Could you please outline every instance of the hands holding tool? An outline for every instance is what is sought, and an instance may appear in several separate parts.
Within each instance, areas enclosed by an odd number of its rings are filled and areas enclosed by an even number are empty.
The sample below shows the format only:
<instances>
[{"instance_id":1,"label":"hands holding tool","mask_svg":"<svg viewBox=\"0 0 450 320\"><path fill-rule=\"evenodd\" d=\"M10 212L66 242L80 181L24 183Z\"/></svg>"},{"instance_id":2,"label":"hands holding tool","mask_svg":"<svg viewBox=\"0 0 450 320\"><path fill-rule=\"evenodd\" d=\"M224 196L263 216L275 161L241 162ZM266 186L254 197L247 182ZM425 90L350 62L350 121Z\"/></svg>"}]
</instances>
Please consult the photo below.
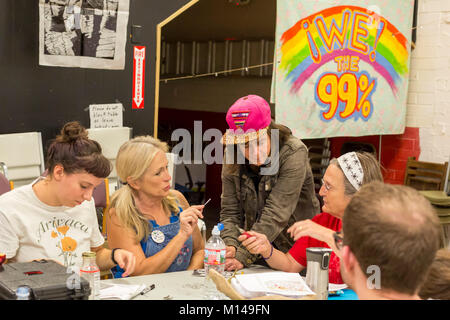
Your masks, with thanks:
<instances>
[{"instance_id":1,"label":"hands holding tool","mask_svg":"<svg viewBox=\"0 0 450 320\"><path fill-rule=\"evenodd\" d=\"M262 234L252 231L246 231L236 226L241 234L238 239L243 244L240 244L244 246L248 249L250 253L255 254L260 254L265 255L266 251L270 253L272 247L266 236ZM233 246L228 246L226 249L226 257L225 268L227 271L232 270L238 270L244 267L242 263L235 258L236 252L237 249Z\"/></svg>"},{"instance_id":2,"label":"hands holding tool","mask_svg":"<svg viewBox=\"0 0 450 320\"><path fill-rule=\"evenodd\" d=\"M299 221L293 224L287 231L294 240L295 241L302 237L307 236L312 237L320 241L326 242L332 249L333 237L334 231L324 227L308 219L307 220ZM271 244L267 238L266 235L252 231L245 231L239 228L241 233L238 239L247 249L251 254L259 254L265 257L270 256L272 248Z\"/></svg>"},{"instance_id":3,"label":"hands holding tool","mask_svg":"<svg viewBox=\"0 0 450 320\"><path fill-rule=\"evenodd\" d=\"M245 231L241 229L241 234L238 239L247 249L250 253L255 254L260 254L264 257L269 256L272 249L272 246L265 234L260 233L252 231Z\"/></svg>"},{"instance_id":4,"label":"hands holding tool","mask_svg":"<svg viewBox=\"0 0 450 320\"><path fill-rule=\"evenodd\" d=\"M191 235L195 228L198 222L198 218L203 218L203 210L206 205L211 199L211 198L202 205L195 205L191 206L180 213L180 233L182 232L184 234L188 237Z\"/></svg>"}]
</instances>

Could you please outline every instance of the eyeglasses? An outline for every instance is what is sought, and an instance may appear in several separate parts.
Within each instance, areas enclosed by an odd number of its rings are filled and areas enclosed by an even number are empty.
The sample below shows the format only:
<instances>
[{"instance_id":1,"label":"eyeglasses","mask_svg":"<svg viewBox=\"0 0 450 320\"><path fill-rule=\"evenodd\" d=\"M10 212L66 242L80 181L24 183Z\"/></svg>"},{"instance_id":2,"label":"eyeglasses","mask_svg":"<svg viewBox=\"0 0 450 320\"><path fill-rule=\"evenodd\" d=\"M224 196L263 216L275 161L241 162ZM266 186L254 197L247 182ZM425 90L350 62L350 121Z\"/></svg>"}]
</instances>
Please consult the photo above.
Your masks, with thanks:
<instances>
[{"instance_id":1,"label":"eyeglasses","mask_svg":"<svg viewBox=\"0 0 450 320\"><path fill-rule=\"evenodd\" d=\"M334 232L333 236L335 243L335 245L338 250L341 250L343 246L343 240L342 231L337 231L339 232Z\"/></svg>"},{"instance_id":2,"label":"eyeglasses","mask_svg":"<svg viewBox=\"0 0 450 320\"><path fill-rule=\"evenodd\" d=\"M332 186L331 186L323 180L323 179L322 177L321 182L322 184L325 188L327 192L331 190L332 188Z\"/></svg>"}]
</instances>

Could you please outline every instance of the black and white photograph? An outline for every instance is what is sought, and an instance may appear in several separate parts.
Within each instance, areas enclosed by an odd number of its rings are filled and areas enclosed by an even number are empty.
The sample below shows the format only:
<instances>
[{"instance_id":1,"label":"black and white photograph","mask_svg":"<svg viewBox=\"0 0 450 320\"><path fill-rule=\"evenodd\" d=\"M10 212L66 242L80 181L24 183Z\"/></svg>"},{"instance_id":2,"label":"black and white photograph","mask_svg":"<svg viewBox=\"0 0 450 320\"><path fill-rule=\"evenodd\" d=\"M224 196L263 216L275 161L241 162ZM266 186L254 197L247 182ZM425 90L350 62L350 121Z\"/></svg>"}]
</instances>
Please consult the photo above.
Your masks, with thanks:
<instances>
[{"instance_id":1,"label":"black and white photograph","mask_svg":"<svg viewBox=\"0 0 450 320\"><path fill-rule=\"evenodd\" d=\"M117 63L125 53L121 50L126 40L126 27L128 16L129 0L40 0L40 27L41 55L40 64L47 65L116 69ZM99 59L103 60L81 59L76 57Z\"/></svg>"}]
</instances>

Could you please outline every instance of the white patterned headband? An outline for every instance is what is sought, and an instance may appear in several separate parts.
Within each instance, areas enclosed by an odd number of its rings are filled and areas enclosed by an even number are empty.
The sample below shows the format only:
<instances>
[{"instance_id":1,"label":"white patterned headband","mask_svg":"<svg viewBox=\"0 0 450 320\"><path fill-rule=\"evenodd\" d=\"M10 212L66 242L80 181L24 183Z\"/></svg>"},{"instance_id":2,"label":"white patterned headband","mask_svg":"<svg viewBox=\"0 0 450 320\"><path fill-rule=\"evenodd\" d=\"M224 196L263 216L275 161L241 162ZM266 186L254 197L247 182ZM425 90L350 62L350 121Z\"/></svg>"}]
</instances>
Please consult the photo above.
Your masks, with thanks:
<instances>
[{"instance_id":1,"label":"white patterned headband","mask_svg":"<svg viewBox=\"0 0 450 320\"><path fill-rule=\"evenodd\" d=\"M344 173L346 177L355 189L358 190L361 188L363 180L364 174L361 164L355 152L348 152L337 159L340 166Z\"/></svg>"}]
</instances>

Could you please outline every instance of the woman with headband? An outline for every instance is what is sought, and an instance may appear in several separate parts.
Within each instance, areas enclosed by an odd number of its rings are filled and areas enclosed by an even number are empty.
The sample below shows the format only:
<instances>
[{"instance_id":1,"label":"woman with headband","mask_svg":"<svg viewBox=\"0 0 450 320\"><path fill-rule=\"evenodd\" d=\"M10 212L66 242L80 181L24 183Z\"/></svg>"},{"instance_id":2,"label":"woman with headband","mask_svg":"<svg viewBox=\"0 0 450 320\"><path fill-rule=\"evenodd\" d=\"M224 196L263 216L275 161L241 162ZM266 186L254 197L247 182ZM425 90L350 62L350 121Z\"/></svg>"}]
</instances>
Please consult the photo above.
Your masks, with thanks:
<instances>
[{"instance_id":1,"label":"woman with headband","mask_svg":"<svg viewBox=\"0 0 450 320\"><path fill-rule=\"evenodd\" d=\"M332 159L322 179L322 186L319 193L323 198L322 213L317 215L312 219L296 222L287 231L296 242L288 252L284 253L274 248L265 235L250 231L248 233L251 237L243 235L238 238L251 253L259 254L264 258L271 268L288 272L300 272L307 266L306 253L306 248L313 247L320 247L331 248L333 252L330 259L329 268L329 283L343 283L340 272L339 261L339 251L336 245L336 233L340 233L342 226L342 218L345 210L353 195L365 184L375 181L383 181L379 163L371 153L349 152L336 159Z\"/></svg>"}]
</instances>

